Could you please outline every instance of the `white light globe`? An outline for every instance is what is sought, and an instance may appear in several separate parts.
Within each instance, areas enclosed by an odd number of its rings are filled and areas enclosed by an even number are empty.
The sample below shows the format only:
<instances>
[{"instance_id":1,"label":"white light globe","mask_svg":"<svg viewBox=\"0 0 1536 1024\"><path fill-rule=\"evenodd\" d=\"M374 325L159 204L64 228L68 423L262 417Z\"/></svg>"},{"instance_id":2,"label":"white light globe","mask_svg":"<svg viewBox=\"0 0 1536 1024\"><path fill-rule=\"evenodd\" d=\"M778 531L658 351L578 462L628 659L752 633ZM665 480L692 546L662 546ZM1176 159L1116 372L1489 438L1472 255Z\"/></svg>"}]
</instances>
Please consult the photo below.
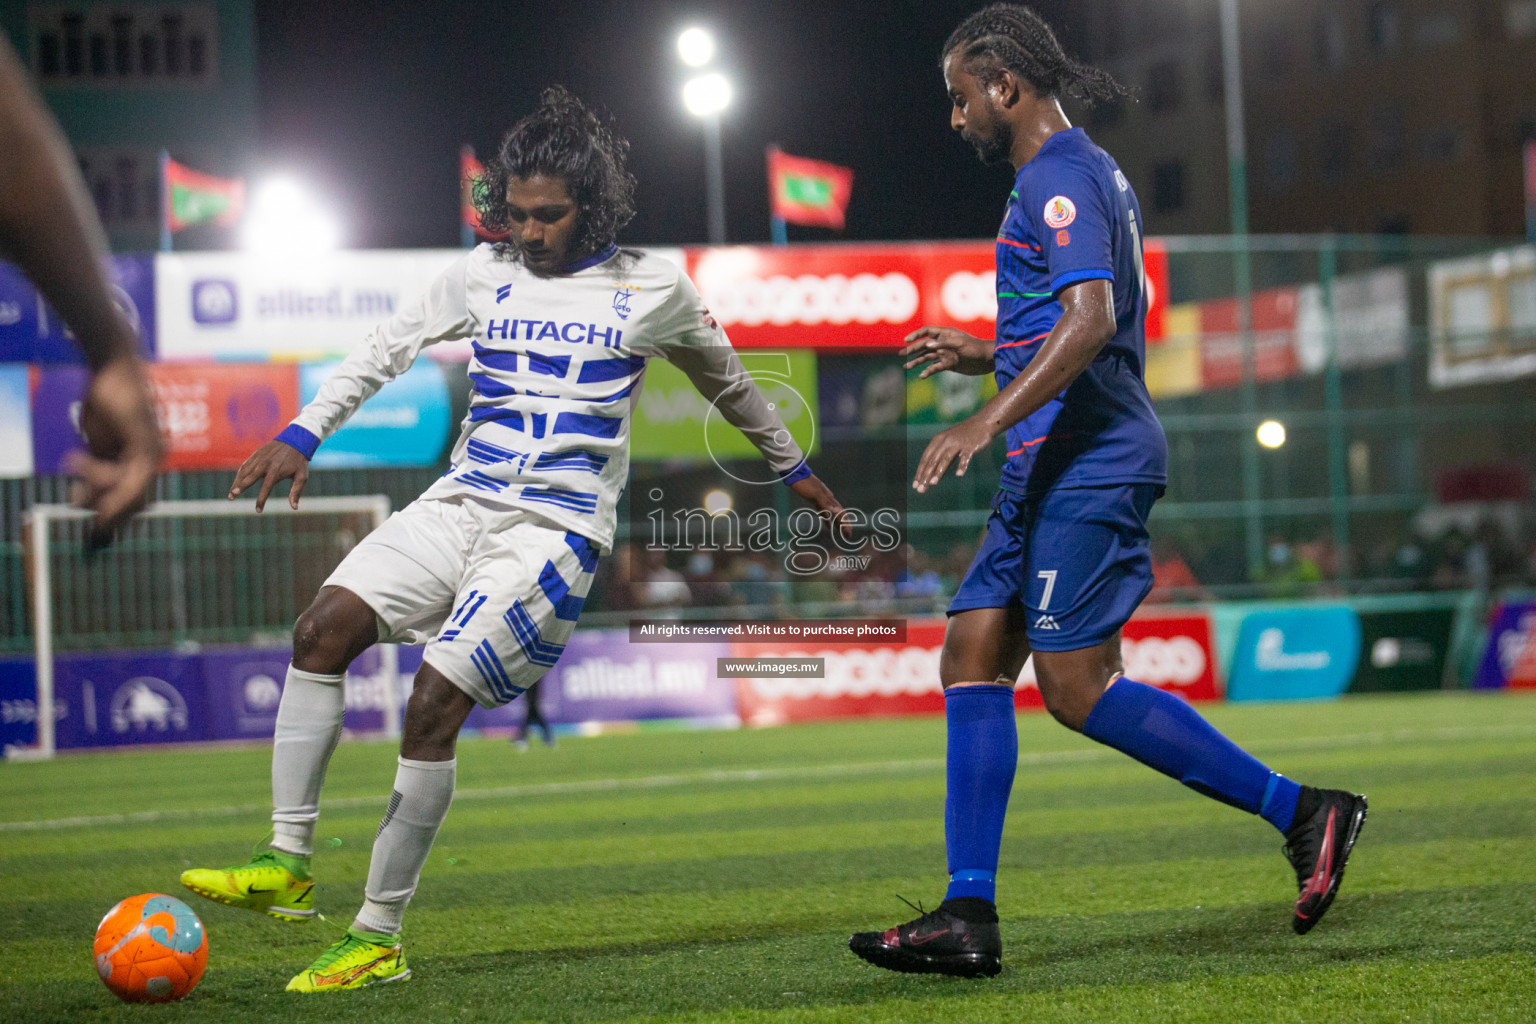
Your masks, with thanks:
<instances>
[{"instance_id":1,"label":"white light globe","mask_svg":"<svg viewBox=\"0 0 1536 1024\"><path fill-rule=\"evenodd\" d=\"M702 67L712 59L715 53L715 44L712 36L704 29L697 27L689 27L679 34L677 41L677 47L680 58L688 67Z\"/></svg>"},{"instance_id":2,"label":"white light globe","mask_svg":"<svg viewBox=\"0 0 1536 1024\"><path fill-rule=\"evenodd\" d=\"M729 513L733 507L733 500L730 494L722 490L717 489L707 492L703 497L703 508L712 516L717 516Z\"/></svg>"},{"instance_id":3,"label":"white light globe","mask_svg":"<svg viewBox=\"0 0 1536 1024\"><path fill-rule=\"evenodd\" d=\"M732 97L732 88L729 80L719 73L708 73L689 80L683 87L683 99L686 109L693 115L703 117L717 114L730 104Z\"/></svg>"},{"instance_id":4,"label":"white light globe","mask_svg":"<svg viewBox=\"0 0 1536 1024\"><path fill-rule=\"evenodd\" d=\"M1286 441L1286 430L1283 424L1275 420L1267 420L1259 425L1256 432L1258 442L1266 448L1277 449L1284 445Z\"/></svg>"},{"instance_id":5,"label":"white light globe","mask_svg":"<svg viewBox=\"0 0 1536 1024\"><path fill-rule=\"evenodd\" d=\"M259 253L305 255L329 252L339 245L339 230L334 219L322 210L297 182L285 177L266 181L255 190L242 227L242 238L245 248Z\"/></svg>"}]
</instances>

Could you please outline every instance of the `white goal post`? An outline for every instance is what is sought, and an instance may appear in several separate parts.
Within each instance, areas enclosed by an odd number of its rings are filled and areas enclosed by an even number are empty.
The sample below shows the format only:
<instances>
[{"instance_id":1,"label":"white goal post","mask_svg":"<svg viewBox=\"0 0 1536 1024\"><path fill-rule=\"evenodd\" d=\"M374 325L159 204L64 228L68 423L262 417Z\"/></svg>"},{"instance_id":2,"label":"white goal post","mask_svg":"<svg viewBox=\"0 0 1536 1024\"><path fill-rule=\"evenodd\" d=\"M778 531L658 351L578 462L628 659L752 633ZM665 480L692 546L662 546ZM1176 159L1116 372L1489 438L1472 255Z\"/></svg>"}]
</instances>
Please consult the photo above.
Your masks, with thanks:
<instances>
[{"instance_id":1,"label":"white goal post","mask_svg":"<svg viewBox=\"0 0 1536 1024\"><path fill-rule=\"evenodd\" d=\"M36 760L53 758L56 749L54 580L50 544L50 527L58 522L87 520L91 513L65 504L43 504L34 506L26 512L27 555L33 587L33 617L36 684L36 742L31 746L7 746L4 753L7 759ZM275 496L260 516L285 518L321 514L363 514L371 517L371 529L377 529L390 515L391 505L386 494L305 498L297 511ZM124 530L141 521L258 516L248 501L212 500L167 501L151 505L140 512ZM391 684L383 687L383 711L385 730L391 736L399 736L400 710L397 688L392 685L399 671L396 647L385 643L379 647L382 674Z\"/></svg>"}]
</instances>

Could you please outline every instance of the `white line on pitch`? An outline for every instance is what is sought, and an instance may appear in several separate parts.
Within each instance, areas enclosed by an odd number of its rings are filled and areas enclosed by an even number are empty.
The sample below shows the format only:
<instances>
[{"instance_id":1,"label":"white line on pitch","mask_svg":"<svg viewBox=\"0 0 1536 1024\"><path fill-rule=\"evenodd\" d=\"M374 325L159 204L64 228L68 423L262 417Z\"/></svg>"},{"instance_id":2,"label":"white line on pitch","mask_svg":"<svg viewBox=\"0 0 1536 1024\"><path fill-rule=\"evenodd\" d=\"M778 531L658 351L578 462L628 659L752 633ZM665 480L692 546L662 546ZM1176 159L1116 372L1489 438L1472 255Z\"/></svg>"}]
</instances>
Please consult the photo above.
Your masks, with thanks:
<instances>
[{"instance_id":1,"label":"white line on pitch","mask_svg":"<svg viewBox=\"0 0 1536 1024\"><path fill-rule=\"evenodd\" d=\"M832 778L862 775L887 775L940 769L945 765L941 757L909 760L752 769L723 769L633 777L622 777L456 790L455 801L672 788L702 784L733 784L811 778ZM1275 752L1340 749L1409 742L1536 737L1536 729L1523 724L1390 730L1257 742L1250 749ZM186 808L26 821L0 822L0 833L99 827L212 817L228 817L267 811L269 803ZM1109 748L1093 747L1084 749L1022 753L1017 761L1021 766L1117 759L1124 756ZM382 796L334 798L322 801L327 809L382 806L388 801Z\"/></svg>"}]
</instances>

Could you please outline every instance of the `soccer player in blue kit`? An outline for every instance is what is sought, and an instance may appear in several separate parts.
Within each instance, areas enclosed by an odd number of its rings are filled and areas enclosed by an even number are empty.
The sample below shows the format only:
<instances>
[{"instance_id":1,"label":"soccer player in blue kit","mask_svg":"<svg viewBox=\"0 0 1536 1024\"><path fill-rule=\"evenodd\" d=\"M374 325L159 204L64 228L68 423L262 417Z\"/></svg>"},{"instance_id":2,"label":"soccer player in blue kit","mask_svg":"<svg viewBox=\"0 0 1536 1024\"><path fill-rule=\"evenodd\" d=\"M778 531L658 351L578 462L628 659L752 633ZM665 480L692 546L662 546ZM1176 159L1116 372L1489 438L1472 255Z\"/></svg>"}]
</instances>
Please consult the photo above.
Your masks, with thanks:
<instances>
[{"instance_id":1,"label":"soccer player in blue kit","mask_svg":"<svg viewBox=\"0 0 1536 1024\"><path fill-rule=\"evenodd\" d=\"M1153 584L1146 520L1166 481L1167 446L1143 379L1145 294L1139 203L1113 159L1066 119L1057 99L1064 90L1106 99L1124 91L1107 73L1068 59L1049 27L1028 7L995 3L964 20L943 46L942 67L952 106L951 123L988 163L1008 159L1017 172L997 241L997 340L981 340L951 328L923 328L910 336L902 353L925 377L939 371L996 375L999 393L971 418L935 436L920 459L913 486L921 493L937 485L951 464L963 476L973 456L1005 433L1008 456L981 548L952 601L941 663L948 729L945 829L950 882L940 907L896 928L853 935L851 950L877 966L907 972L991 977L1001 970L1001 941L994 899L1001 833L1017 761L1013 682L1031 650L1043 702L1058 721L1211 797L1263 817L1283 833L1300 888L1291 923L1298 934L1314 926L1333 900L1368 807L1363 795L1300 785L1272 771L1218 732L1181 698L1123 676L1120 630Z\"/></svg>"}]
</instances>

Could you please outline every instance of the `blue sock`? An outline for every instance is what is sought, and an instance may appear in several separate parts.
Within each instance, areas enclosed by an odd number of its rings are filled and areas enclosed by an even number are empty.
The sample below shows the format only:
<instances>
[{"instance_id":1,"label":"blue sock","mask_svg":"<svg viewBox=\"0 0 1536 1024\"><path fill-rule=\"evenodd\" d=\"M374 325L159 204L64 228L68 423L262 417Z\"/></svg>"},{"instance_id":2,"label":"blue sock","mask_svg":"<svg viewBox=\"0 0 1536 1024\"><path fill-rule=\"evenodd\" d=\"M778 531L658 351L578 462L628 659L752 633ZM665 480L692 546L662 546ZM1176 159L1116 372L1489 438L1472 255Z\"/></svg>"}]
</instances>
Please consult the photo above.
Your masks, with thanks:
<instances>
[{"instance_id":1,"label":"blue sock","mask_svg":"<svg viewBox=\"0 0 1536 1024\"><path fill-rule=\"evenodd\" d=\"M995 880L1004 819L1017 764L1018 747L1013 688L1004 685L954 686L944 692L947 723L947 791L945 807L946 848L951 879L945 898L977 897L995 902Z\"/></svg>"},{"instance_id":2,"label":"blue sock","mask_svg":"<svg viewBox=\"0 0 1536 1024\"><path fill-rule=\"evenodd\" d=\"M1082 734L1118 750L1208 796L1263 817L1283 833L1290 828L1301 786L1274 772L1222 735L1180 697L1123 677L1112 684L1098 700L1084 724Z\"/></svg>"}]
</instances>

